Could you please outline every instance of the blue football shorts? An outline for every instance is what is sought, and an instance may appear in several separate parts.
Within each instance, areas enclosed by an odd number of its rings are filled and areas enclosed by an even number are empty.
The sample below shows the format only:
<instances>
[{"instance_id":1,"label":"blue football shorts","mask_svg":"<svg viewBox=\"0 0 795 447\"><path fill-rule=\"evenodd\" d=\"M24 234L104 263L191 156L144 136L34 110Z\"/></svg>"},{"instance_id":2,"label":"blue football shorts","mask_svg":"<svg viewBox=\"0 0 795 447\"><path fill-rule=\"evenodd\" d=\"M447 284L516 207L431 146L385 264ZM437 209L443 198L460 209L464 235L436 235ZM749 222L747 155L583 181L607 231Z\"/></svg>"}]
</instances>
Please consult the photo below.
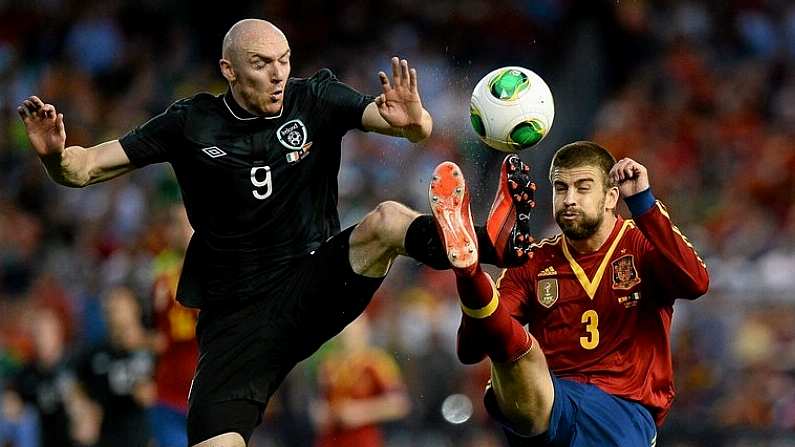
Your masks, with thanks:
<instances>
[{"instance_id":1,"label":"blue football shorts","mask_svg":"<svg viewBox=\"0 0 795 447\"><path fill-rule=\"evenodd\" d=\"M496 397L491 386L487 387L484 402L489 414L502 425L511 447L569 446L576 447L656 447L656 426L650 412L641 404L616 397L603 391L594 385L580 383L558 378L551 373L555 394L548 432L532 437L520 435L513 429L498 407Z\"/></svg>"}]
</instances>

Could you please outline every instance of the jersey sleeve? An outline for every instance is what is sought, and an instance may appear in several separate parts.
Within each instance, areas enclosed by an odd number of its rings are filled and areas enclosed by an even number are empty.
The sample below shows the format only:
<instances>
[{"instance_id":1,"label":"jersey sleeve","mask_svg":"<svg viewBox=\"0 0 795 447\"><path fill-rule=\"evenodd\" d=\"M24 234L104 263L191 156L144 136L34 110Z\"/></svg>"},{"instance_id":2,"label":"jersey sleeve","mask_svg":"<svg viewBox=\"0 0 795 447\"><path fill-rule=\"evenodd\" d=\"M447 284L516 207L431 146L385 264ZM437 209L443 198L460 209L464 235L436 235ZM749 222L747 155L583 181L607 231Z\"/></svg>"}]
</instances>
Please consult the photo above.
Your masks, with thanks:
<instances>
[{"instance_id":1,"label":"jersey sleeve","mask_svg":"<svg viewBox=\"0 0 795 447\"><path fill-rule=\"evenodd\" d=\"M379 389L386 392L403 390L405 388L402 379L399 367L393 358L384 352L377 350L372 353L371 358L373 362L372 367L375 380L378 385Z\"/></svg>"},{"instance_id":2,"label":"jersey sleeve","mask_svg":"<svg viewBox=\"0 0 795 447\"><path fill-rule=\"evenodd\" d=\"M321 112L325 116L329 117L331 126L336 127L343 133L353 129L365 130L362 126L362 116L366 106L376 98L372 96L363 94L351 87L339 81L330 69L322 69L309 80L311 92L320 100Z\"/></svg>"},{"instance_id":3,"label":"jersey sleeve","mask_svg":"<svg viewBox=\"0 0 795 447\"><path fill-rule=\"evenodd\" d=\"M101 404L107 401L108 396L101 384L101 378L95 374L92 368L92 363L97 351L92 350L81 353L75 361L75 372L76 380L80 385L87 397Z\"/></svg>"},{"instance_id":4,"label":"jersey sleeve","mask_svg":"<svg viewBox=\"0 0 795 447\"><path fill-rule=\"evenodd\" d=\"M120 139L120 143L131 163L137 167L142 167L150 164L171 161L174 153L184 142L184 127L187 105L187 100L181 100L171 105L167 110L134 129Z\"/></svg>"},{"instance_id":5,"label":"jersey sleeve","mask_svg":"<svg viewBox=\"0 0 795 447\"><path fill-rule=\"evenodd\" d=\"M671 221L669 213L661 202L655 199L649 189L643 192L627 198L627 204L632 212L634 220L645 239L644 262L654 278L676 298L694 299L706 293L709 283L709 276L705 264L696 251L693 245Z\"/></svg>"},{"instance_id":6,"label":"jersey sleeve","mask_svg":"<svg viewBox=\"0 0 795 447\"><path fill-rule=\"evenodd\" d=\"M523 325L528 323L528 317L525 312L527 299L534 294L532 281L528 280L528 275L526 267L513 268L505 269L498 279L496 284L499 294L500 300L500 304L508 310L511 316Z\"/></svg>"}]
</instances>

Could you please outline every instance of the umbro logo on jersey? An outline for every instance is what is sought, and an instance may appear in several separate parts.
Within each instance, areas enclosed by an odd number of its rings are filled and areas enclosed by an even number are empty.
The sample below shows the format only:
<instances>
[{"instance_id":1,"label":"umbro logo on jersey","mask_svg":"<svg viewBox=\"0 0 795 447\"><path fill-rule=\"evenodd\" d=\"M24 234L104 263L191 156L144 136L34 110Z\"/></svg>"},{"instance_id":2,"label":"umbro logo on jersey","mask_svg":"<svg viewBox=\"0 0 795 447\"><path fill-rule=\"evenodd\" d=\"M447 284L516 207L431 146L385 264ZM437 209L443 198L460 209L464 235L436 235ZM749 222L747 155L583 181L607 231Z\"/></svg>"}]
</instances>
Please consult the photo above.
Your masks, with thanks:
<instances>
[{"instance_id":1,"label":"umbro logo on jersey","mask_svg":"<svg viewBox=\"0 0 795 447\"><path fill-rule=\"evenodd\" d=\"M202 149L203 152L208 155L212 158L218 158L227 155L227 153L221 149L216 146L211 146L213 147L209 147Z\"/></svg>"},{"instance_id":2,"label":"umbro logo on jersey","mask_svg":"<svg viewBox=\"0 0 795 447\"><path fill-rule=\"evenodd\" d=\"M552 276L557 275L557 273L553 266L550 266L538 273L538 277L547 276Z\"/></svg>"}]
</instances>

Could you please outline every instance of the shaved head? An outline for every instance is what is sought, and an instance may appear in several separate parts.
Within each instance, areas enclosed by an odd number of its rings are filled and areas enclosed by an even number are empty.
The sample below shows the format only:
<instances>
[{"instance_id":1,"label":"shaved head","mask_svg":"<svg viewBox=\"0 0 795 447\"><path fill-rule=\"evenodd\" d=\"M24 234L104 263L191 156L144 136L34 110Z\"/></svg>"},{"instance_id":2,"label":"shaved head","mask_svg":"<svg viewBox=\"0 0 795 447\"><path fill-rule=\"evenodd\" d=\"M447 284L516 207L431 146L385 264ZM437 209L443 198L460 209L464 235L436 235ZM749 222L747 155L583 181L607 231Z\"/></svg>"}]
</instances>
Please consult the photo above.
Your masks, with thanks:
<instances>
[{"instance_id":1,"label":"shaved head","mask_svg":"<svg viewBox=\"0 0 795 447\"><path fill-rule=\"evenodd\" d=\"M243 19L234 24L226 34L223 40L222 51L222 57L230 61L235 59L245 52L247 43L256 42L260 42L264 44L279 44L288 42L286 37L281 30L270 22L259 19Z\"/></svg>"},{"instance_id":2,"label":"shaved head","mask_svg":"<svg viewBox=\"0 0 795 447\"><path fill-rule=\"evenodd\" d=\"M287 39L282 31L270 22L259 19L244 19L234 24L224 37L222 48L222 57L219 63L222 75L229 82L230 90L236 102L247 111L255 115L270 116L281 113L285 89L290 72L290 48Z\"/></svg>"}]
</instances>

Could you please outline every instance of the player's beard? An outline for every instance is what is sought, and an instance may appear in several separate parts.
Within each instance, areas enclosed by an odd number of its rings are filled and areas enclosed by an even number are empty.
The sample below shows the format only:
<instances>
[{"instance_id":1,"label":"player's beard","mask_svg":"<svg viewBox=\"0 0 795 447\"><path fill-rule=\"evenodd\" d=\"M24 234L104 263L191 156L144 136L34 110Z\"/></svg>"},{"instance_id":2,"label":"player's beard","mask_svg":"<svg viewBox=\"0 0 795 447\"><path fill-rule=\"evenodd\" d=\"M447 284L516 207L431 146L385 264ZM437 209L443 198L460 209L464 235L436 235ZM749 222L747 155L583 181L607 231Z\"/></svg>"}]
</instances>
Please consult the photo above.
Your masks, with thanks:
<instances>
[{"instance_id":1,"label":"player's beard","mask_svg":"<svg viewBox=\"0 0 795 447\"><path fill-rule=\"evenodd\" d=\"M577 211L580 216L574 220L565 220L561 216L565 209L561 209L555 214L555 218L564 235L571 240L583 240L588 238L595 234L603 222L604 216L603 212L605 200L604 197L600 202L597 208L598 212L595 216L588 216L582 210Z\"/></svg>"}]
</instances>

